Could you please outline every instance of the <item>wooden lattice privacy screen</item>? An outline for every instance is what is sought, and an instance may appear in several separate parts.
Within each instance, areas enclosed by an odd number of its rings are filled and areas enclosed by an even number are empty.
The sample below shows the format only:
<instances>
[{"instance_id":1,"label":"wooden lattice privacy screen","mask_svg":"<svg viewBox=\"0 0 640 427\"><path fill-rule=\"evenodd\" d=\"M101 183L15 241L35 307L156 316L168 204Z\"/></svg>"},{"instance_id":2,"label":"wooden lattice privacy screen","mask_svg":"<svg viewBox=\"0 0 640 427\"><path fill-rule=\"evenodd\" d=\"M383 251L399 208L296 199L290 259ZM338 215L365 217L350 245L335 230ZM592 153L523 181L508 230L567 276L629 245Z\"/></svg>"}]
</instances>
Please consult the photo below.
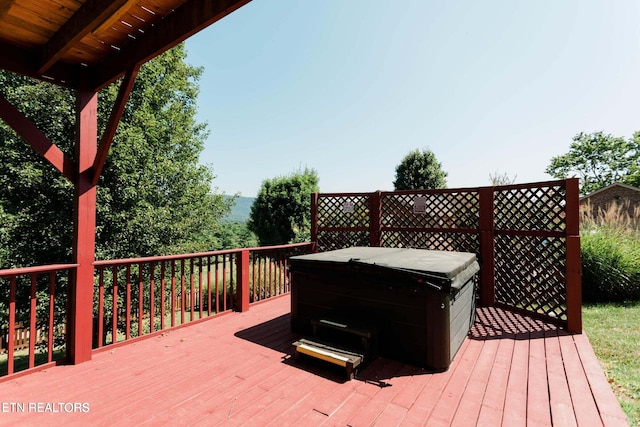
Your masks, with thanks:
<instances>
[{"instance_id":1,"label":"wooden lattice privacy screen","mask_svg":"<svg viewBox=\"0 0 640 427\"><path fill-rule=\"evenodd\" d=\"M475 252L481 261L480 289L480 302L484 305L498 305L524 312L564 326L571 332L581 333L581 298L578 179L493 187L364 193L312 194L312 240L319 252L354 246L404 247Z\"/></svg>"}]
</instances>

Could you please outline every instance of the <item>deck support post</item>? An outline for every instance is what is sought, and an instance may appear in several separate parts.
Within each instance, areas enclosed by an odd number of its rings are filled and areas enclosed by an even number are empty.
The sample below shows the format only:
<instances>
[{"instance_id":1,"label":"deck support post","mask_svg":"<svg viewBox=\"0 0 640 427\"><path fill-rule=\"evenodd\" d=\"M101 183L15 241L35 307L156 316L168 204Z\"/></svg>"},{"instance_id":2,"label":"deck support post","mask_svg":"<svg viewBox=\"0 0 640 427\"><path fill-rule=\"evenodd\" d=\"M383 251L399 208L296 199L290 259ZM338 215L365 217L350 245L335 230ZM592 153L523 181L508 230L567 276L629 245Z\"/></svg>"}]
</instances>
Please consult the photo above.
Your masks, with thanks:
<instances>
[{"instance_id":1,"label":"deck support post","mask_svg":"<svg viewBox=\"0 0 640 427\"><path fill-rule=\"evenodd\" d=\"M370 224L369 228L370 242L370 247L381 247L381 231L382 225L381 221L382 213L382 196L380 190L370 194Z\"/></svg>"},{"instance_id":2,"label":"deck support post","mask_svg":"<svg viewBox=\"0 0 640 427\"><path fill-rule=\"evenodd\" d=\"M96 185L93 181L93 166L97 151L97 92L79 90L76 94L76 151L77 173L74 185L74 222L73 245L73 260L78 266L72 275L68 293L69 304L67 316L67 358L70 363L76 364L91 360L92 346L92 329L95 247L96 217Z\"/></svg>"},{"instance_id":3,"label":"deck support post","mask_svg":"<svg viewBox=\"0 0 640 427\"><path fill-rule=\"evenodd\" d=\"M318 253L318 216L317 218L318 209L319 193L311 193L311 227L310 234L311 232L312 253Z\"/></svg>"},{"instance_id":4,"label":"deck support post","mask_svg":"<svg viewBox=\"0 0 640 427\"><path fill-rule=\"evenodd\" d=\"M494 187L483 187L479 189L479 217L480 239L480 259L481 263L480 284L480 304L483 306L494 306L496 302L495 291L495 250L494 231L495 227L494 208Z\"/></svg>"},{"instance_id":5,"label":"deck support post","mask_svg":"<svg viewBox=\"0 0 640 427\"><path fill-rule=\"evenodd\" d=\"M244 312L249 310L250 300L250 283L249 278L250 254L246 249L241 251L238 257L237 262L237 311Z\"/></svg>"},{"instance_id":6,"label":"deck support post","mask_svg":"<svg viewBox=\"0 0 640 427\"><path fill-rule=\"evenodd\" d=\"M582 333L582 316L581 312L582 304L581 256L579 222L579 180L576 178L566 179L566 267L565 278L566 284L567 330L571 333Z\"/></svg>"}]
</instances>

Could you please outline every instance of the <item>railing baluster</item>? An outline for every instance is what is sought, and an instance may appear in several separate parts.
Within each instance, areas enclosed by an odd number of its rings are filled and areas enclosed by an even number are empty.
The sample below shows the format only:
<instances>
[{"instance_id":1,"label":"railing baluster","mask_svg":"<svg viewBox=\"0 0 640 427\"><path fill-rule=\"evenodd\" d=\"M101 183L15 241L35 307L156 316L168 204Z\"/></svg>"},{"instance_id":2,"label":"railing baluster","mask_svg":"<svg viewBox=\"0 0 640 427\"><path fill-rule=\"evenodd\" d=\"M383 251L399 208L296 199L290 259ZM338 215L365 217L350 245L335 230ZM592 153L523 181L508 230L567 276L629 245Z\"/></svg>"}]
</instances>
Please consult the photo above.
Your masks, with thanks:
<instances>
[{"instance_id":1,"label":"railing baluster","mask_svg":"<svg viewBox=\"0 0 640 427\"><path fill-rule=\"evenodd\" d=\"M171 263L171 326L174 327L175 325L175 319L176 299L176 279L175 274L176 276L175 265L175 260L172 260Z\"/></svg>"},{"instance_id":2,"label":"railing baluster","mask_svg":"<svg viewBox=\"0 0 640 427\"><path fill-rule=\"evenodd\" d=\"M270 297L274 296L273 287L273 261L271 256L268 252L267 254L265 254L266 263L268 264L268 279L269 297Z\"/></svg>"},{"instance_id":3,"label":"railing baluster","mask_svg":"<svg viewBox=\"0 0 640 427\"><path fill-rule=\"evenodd\" d=\"M268 295L268 289L269 283L268 285L267 264L267 259L266 254L262 254L261 259L263 270L262 282L263 298L264 299L268 298L267 293Z\"/></svg>"},{"instance_id":4,"label":"railing baluster","mask_svg":"<svg viewBox=\"0 0 640 427\"><path fill-rule=\"evenodd\" d=\"M111 333L112 339L111 343L117 343L118 315L119 308L118 303L118 273L117 266L113 266L112 271L113 285L113 289L112 296L113 294L112 307L112 328Z\"/></svg>"},{"instance_id":5,"label":"railing baluster","mask_svg":"<svg viewBox=\"0 0 640 427\"><path fill-rule=\"evenodd\" d=\"M229 254L229 293L230 291L229 300L230 300L229 304L229 308L232 309L234 308L236 291L234 285L235 285L234 276L234 272L237 271L236 265L237 263L237 259L238 253L233 254Z\"/></svg>"},{"instance_id":6,"label":"railing baluster","mask_svg":"<svg viewBox=\"0 0 640 427\"><path fill-rule=\"evenodd\" d=\"M208 316L211 316L212 312L212 302L211 281L211 258L209 255L207 258L207 285L208 299L208 303L207 308Z\"/></svg>"},{"instance_id":7,"label":"railing baluster","mask_svg":"<svg viewBox=\"0 0 640 427\"><path fill-rule=\"evenodd\" d=\"M142 336L144 331L143 330L143 313L144 309L143 304L144 296L143 265L141 261L138 265L138 279L139 283L138 290L138 337Z\"/></svg>"},{"instance_id":8,"label":"railing baluster","mask_svg":"<svg viewBox=\"0 0 640 427\"><path fill-rule=\"evenodd\" d=\"M165 288L166 284L165 275L165 262L161 260L161 290L160 288L161 294L161 312L160 329L163 330L165 329L165 315L166 301Z\"/></svg>"},{"instance_id":9,"label":"railing baluster","mask_svg":"<svg viewBox=\"0 0 640 427\"><path fill-rule=\"evenodd\" d=\"M99 280L98 303L98 313L96 321L97 327L97 344L98 348L102 347L103 343L103 327L104 305L104 269L100 267L99 272Z\"/></svg>"},{"instance_id":10,"label":"railing baluster","mask_svg":"<svg viewBox=\"0 0 640 427\"><path fill-rule=\"evenodd\" d=\"M199 288L198 293L199 299L198 303L199 309L199 318L203 318L203 298L202 300L203 294L202 295L203 280L202 257L198 257L199 265Z\"/></svg>"},{"instance_id":11,"label":"railing baluster","mask_svg":"<svg viewBox=\"0 0 640 427\"><path fill-rule=\"evenodd\" d=\"M131 273L130 264L126 264L126 301L125 324L125 332L126 340L129 340L131 337L131 315L130 317L131 309Z\"/></svg>"},{"instance_id":12,"label":"railing baluster","mask_svg":"<svg viewBox=\"0 0 640 427\"><path fill-rule=\"evenodd\" d=\"M29 338L29 368L33 368L35 365L35 342L37 338L36 312L37 308L37 300L36 289L37 277L35 273L31 273L31 278L30 301L30 315Z\"/></svg>"},{"instance_id":13,"label":"railing baluster","mask_svg":"<svg viewBox=\"0 0 640 427\"><path fill-rule=\"evenodd\" d=\"M226 311L227 307L227 295L226 297L227 291L226 267L227 259L227 255L223 253L222 258L223 268L222 272L223 292L223 311Z\"/></svg>"},{"instance_id":14,"label":"railing baluster","mask_svg":"<svg viewBox=\"0 0 640 427\"><path fill-rule=\"evenodd\" d=\"M258 301L257 297L256 268L256 258L255 254L250 254L251 258L251 282L253 289L253 302L254 302Z\"/></svg>"},{"instance_id":15,"label":"railing baluster","mask_svg":"<svg viewBox=\"0 0 640 427\"><path fill-rule=\"evenodd\" d=\"M216 313L219 313L219 281L218 260L218 255L215 255L215 269L214 267L215 273L215 299Z\"/></svg>"},{"instance_id":16,"label":"railing baluster","mask_svg":"<svg viewBox=\"0 0 640 427\"><path fill-rule=\"evenodd\" d=\"M52 270L49 274L49 317L48 324L47 347L47 362L52 362L53 358L53 342L55 323L55 284L56 272Z\"/></svg>"},{"instance_id":17,"label":"railing baluster","mask_svg":"<svg viewBox=\"0 0 640 427\"><path fill-rule=\"evenodd\" d=\"M183 258L181 261L181 324L185 324L185 261Z\"/></svg>"},{"instance_id":18,"label":"railing baluster","mask_svg":"<svg viewBox=\"0 0 640 427\"><path fill-rule=\"evenodd\" d=\"M149 329L150 333L153 333L155 329L155 269L155 265L154 261L151 261L149 270L150 270L150 282L149 305L149 320L150 324Z\"/></svg>"},{"instance_id":19,"label":"railing baluster","mask_svg":"<svg viewBox=\"0 0 640 427\"><path fill-rule=\"evenodd\" d=\"M14 344L16 336L15 330L16 302L16 277L13 275L10 279L9 308L9 313L8 330L9 336L7 341L8 345L8 367L7 373L10 374L14 373Z\"/></svg>"},{"instance_id":20,"label":"railing baluster","mask_svg":"<svg viewBox=\"0 0 640 427\"><path fill-rule=\"evenodd\" d=\"M190 293L189 291L190 299L190 321L194 320L195 314L195 292L194 281L195 277L194 264L194 260L193 257L190 261Z\"/></svg>"}]
</instances>

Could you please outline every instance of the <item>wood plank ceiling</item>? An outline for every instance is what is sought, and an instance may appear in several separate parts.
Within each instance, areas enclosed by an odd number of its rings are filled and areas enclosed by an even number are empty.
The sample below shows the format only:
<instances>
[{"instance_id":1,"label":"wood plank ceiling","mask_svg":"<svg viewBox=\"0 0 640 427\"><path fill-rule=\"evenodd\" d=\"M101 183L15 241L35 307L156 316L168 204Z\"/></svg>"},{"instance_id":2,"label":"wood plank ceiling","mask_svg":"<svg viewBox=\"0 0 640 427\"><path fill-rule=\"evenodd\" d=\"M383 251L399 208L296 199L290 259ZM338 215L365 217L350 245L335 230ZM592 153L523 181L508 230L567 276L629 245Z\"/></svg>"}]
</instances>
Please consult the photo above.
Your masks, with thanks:
<instances>
[{"instance_id":1,"label":"wood plank ceiling","mask_svg":"<svg viewBox=\"0 0 640 427\"><path fill-rule=\"evenodd\" d=\"M222 18L251 0L3 0L0 3L0 68L71 88L98 90L120 77L126 70L143 63L183 41L190 36Z\"/></svg>"}]
</instances>

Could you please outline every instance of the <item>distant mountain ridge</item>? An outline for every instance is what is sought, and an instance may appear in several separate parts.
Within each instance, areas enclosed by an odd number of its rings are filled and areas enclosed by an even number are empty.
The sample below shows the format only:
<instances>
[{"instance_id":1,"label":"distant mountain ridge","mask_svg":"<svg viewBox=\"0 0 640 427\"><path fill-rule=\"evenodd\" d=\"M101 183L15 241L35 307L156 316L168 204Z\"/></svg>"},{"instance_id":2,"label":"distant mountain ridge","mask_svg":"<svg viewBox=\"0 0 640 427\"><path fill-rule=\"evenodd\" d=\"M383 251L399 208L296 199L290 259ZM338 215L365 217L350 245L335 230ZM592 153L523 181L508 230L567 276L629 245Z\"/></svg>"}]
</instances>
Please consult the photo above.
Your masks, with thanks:
<instances>
[{"instance_id":1,"label":"distant mountain ridge","mask_svg":"<svg viewBox=\"0 0 640 427\"><path fill-rule=\"evenodd\" d=\"M235 199L235 203L232 207L231 212L227 215L222 219L226 221L239 222L244 222L248 221L250 217L251 207L255 200L255 197L238 197ZM227 198L231 198L234 196L224 196Z\"/></svg>"}]
</instances>

